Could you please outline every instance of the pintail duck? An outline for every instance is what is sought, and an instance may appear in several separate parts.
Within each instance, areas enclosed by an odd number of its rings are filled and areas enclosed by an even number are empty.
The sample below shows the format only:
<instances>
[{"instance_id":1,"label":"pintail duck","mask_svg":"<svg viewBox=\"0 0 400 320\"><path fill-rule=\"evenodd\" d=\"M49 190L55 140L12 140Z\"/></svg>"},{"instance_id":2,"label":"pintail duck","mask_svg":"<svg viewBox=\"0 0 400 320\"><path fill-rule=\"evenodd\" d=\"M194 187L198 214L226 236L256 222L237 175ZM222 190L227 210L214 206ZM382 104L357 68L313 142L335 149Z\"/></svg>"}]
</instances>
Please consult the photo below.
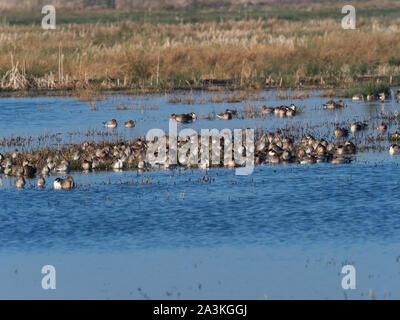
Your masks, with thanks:
<instances>
[{"instance_id":1,"label":"pintail duck","mask_svg":"<svg viewBox=\"0 0 400 320\"><path fill-rule=\"evenodd\" d=\"M358 122L354 122L351 126L350 129L353 134L362 130L364 130L368 128L368 125L365 123Z\"/></svg>"},{"instance_id":2,"label":"pintail duck","mask_svg":"<svg viewBox=\"0 0 400 320\"><path fill-rule=\"evenodd\" d=\"M218 114L217 115L218 119L223 120L231 120L232 118L232 113L224 111L226 112Z\"/></svg>"},{"instance_id":3,"label":"pintail duck","mask_svg":"<svg viewBox=\"0 0 400 320\"><path fill-rule=\"evenodd\" d=\"M60 189L66 190L70 190L75 188L75 183L72 177L70 176L69 175L66 179L56 178L53 184L53 188L56 190L62 190Z\"/></svg>"},{"instance_id":4,"label":"pintail duck","mask_svg":"<svg viewBox=\"0 0 400 320\"><path fill-rule=\"evenodd\" d=\"M45 183L45 179L41 176L38 178L37 185L40 189L41 188L44 187L46 182Z\"/></svg>"},{"instance_id":5,"label":"pintail duck","mask_svg":"<svg viewBox=\"0 0 400 320\"><path fill-rule=\"evenodd\" d=\"M344 128L337 127L335 130L334 134L337 139L344 138L342 137L347 137L348 135L348 129Z\"/></svg>"},{"instance_id":6,"label":"pintail duck","mask_svg":"<svg viewBox=\"0 0 400 320\"><path fill-rule=\"evenodd\" d=\"M389 95L385 92L383 92L379 94L379 98L382 102L386 102L384 101L389 98Z\"/></svg>"},{"instance_id":7,"label":"pintail duck","mask_svg":"<svg viewBox=\"0 0 400 320\"><path fill-rule=\"evenodd\" d=\"M125 127L128 128L134 128L135 126L135 122L132 120L128 120L130 121L125 122Z\"/></svg>"},{"instance_id":8,"label":"pintail duck","mask_svg":"<svg viewBox=\"0 0 400 320\"><path fill-rule=\"evenodd\" d=\"M103 123L106 128L116 128L118 125L116 119L112 119Z\"/></svg>"},{"instance_id":9,"label":"pintail duck","mask_svg":"<svg viewBox=\"0 0 400 320\"><path fill-rule=\"evenodd\" d=\"M177 122L184 123L189 123L193 122L196 118L196 117L195 113L192 112L188 114L171 114L171 115L170 119Z\"/></svg>"},{"instance_id":10,"label":"pintail duck","mask_svg":"<svg viewBox=\"0 0 400 320\"><path fill-rule=\"evenodd\" d=\"M19 177L18 180L17 178L15 183L17 188L19 189L23 189L26 183L24 178L23 177Z\"/></svg>"},{"instance_id":11,"label":"pintail duck","mask_svg":"<svg viewBox=\"0 0 400 320\"><path fill-rule=\"evenodd\" d=\"M399 145L395 144L392 144L389 149L390 156L391 155L399 154L400 153L400 149Z\"/></svg>"}]
</instances>

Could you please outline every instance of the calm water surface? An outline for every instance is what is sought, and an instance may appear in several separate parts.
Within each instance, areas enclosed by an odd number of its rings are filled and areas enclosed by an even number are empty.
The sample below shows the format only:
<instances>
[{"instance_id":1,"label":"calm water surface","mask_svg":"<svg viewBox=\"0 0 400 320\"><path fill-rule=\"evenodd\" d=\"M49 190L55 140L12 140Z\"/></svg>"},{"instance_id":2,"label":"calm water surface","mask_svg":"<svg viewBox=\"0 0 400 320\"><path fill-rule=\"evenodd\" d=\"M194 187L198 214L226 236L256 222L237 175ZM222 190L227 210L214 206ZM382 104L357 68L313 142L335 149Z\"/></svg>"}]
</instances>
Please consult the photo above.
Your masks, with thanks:
<instances>
[{"instance_id":1,"label":"calm water surface","mask_svg":"<svg viewBox=\"0 0 400 320\"><path fill-rule=\"evenodd\" d=\"M135 171L73 174L79 188L70 192L52 190L50 186L55 177L49 177L45 190L36 189L34 180L28 181L25 190L16 190L13 179L2 176L0 192L0 276L4 284L0 289L0 297L49 298L260 298L370 298L368 289L373 289L376 298L400 298L400 265L399 261L400 225L400 157L392 157L386 152L358 153L356 161L348 165L336 166L330 164L265 166L257 167L251 176L236 176L232 170L216 169L205 172L196 170L155 171L140 173ZM232 106L242 111L246 104L271 106L290 102L277 100L276 92L259 92L267 100L229 104L208 103L210 93L195 93L196 104L169 104L165 95L144 97L112 96L96 103L99 111L91 111L87 103L68 98L0 98L0 137L57 135L58 141L50 139L44 143L60 145L84 140L86 129L103 131L101 122L113 118L122 121L132 119L137 121L136 129L130 130L121 127L96 139L135 138L156 127L168 130L168 118L171 113L195 112L199 115L221 111ZM322 123L347 122L368 119L382 112L395 112L400 108L394 101L386 104L345 101L349 106L342 111L330 112L320 107L328 99L321 99L318 92L313 92L309 99L295 102L303 107L301 114L292 119L280 119L274 117L225 121L200 119L191 125L194 129L263 127L268 130L295 124L304 127L315 127L319 135L329 137L333 127ZM51 263L57 267L57 290L50 293L40 289L40 267ZM341 288L341 266L350 263L357 267L357 290L346 291ZM136 107L129 110L116 110L116 104Z\"/></svg>"}]
</instances>

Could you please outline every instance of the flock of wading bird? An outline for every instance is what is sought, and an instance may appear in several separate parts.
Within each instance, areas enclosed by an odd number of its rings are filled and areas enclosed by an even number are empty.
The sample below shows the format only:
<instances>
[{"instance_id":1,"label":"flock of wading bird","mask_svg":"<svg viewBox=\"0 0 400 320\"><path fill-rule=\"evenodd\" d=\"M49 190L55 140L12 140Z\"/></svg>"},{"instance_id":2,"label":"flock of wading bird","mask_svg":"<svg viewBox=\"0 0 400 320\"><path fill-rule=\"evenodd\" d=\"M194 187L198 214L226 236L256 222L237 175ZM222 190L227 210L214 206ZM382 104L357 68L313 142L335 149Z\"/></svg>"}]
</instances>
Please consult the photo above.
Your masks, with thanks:
<instances>
[{"instance_id":1,"label":"flock of wading bird","mask_svg":"<svg viewBox=\"0 0 400 320\"><path fill-rule=\"evenodd\" d=\"M40 188L44 188L46 184L46 178L53 174L67 175L70 171L113 170L134 169L145 170L153 167L157 168L170 169L180 166L194 168L207 169L211 167L223 167L234 168L241 165L238 161L231 161L227 163L211 164L207 162L196 165L186 164L180 158L178 164L171 164L168 159L160 163L149 163L146 158L148 149L154 142L145 141L142 137L133 141L92 143L87 142L63 147L58 150L51 148L30 152L19 152L16 148L13 152L4 155L0 153L0 174L15 177L15 184L17 188L23 189L26 184L25 178L31 179L38 177L36 184ZM327 162L334 164L343 164L350 163L357 151L356 145L348 139L351 131L352 134L368 129L368 122L355 122L348 128L336 126L332 141L316 138L309 134L305 135L297 140L290 134L284 134L279 128L276 132L261 133L250 151L254 153L254 165L289 163L309 164ZM291 117L296 114L297 108L293 103L289 106L268 107L264 105L261 109L263 115L274 114L281 117ZM76 187L74 180L70 175L64 179L57 177L53 182L53 190L70 190ZM190 123L196 120L196 114L192 112L187 114L171 114L170 120L182 123ZM210 137L212 146L208 152L219 150L221 159L225 159L223 155L225 142L220 138ZM217 114L218 119L225 120L230 120L237 115L237 110L227 109L223 113ZM331 100L324 104L325 109L345 108L345 103L341 100L337 101ZM200 159L201 153L205 151L201 148L195 152L189 148L185 159L196 156ZM391 144L389 151L391 155L400 153L400 147L396 144ZM119 124L113 119L102 124L107 128L116 128ZM387 131L387 125L383 122L373 128L383 133ZM135 128L135 123L132 119L124 123L126 128ZM400 141L400 133L396 132L390 136L390 140ZM178 148L189 142L192 137L188 137L182 141L178 141ZM242 156L246 156L246 148L242 147L240 151ZM376 96L383 101L387 98L385 94ZM359 94L352 99L364 99ZM400 99L400 91L396 94L396 98ZM367 99L373 99L369 95ZM2 181L0 175L0 186ZM245 142L245 132L243 138Z\"/></svg>"}]
</instances>

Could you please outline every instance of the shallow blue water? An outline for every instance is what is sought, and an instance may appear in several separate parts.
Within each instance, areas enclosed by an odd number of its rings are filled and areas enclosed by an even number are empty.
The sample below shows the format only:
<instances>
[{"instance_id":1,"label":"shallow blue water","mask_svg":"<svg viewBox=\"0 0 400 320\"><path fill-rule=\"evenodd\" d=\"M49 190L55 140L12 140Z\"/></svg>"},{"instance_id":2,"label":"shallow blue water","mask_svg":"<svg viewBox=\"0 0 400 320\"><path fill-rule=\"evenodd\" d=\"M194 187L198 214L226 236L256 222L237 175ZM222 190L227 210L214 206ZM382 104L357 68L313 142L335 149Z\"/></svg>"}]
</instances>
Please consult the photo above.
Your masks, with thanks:
<instances>
[{"instance_id":1,"label":"shallow blue water","mask_svg":"<svg viewBox=\"0 0 400 320\"><path fill-rule=\"evenodd\" d=\"M11 181L4 180L0 200L0 251L45 251L51 249L67 251L96 251L103 252L136 248L166 248L228 245L246 245L309 244L320 242L341 244L368 241L384 243L398 242L400 238L400 210L397 205L400 200L399 160L384 164L354 164L343 166L324 165L304 166L294 165L257 167L252 175L247 177L238 177L230 170L210 170L206 176L200 171L151 172L140 176L133 172L83 175L74 175L79 188L71 192L64 191L42 190L32 187L22 191L16 191L14 186L7 186ZM148 184L141 184L148 176L152 181Z\"/></svg>"},{"instance_id":2,"label":"shallow blue water","mask_svg":"<svg viewBox=\"0 0 400 320\"><path fill-rule=\"evenodd\" d=\"M263 294L257 283L263 277L266 260L265 251L269 252L268 259L274 262L269 272L284 269L286 274L300 274L292 288L280 288L268 272L271 297L322 298L342 297L338 275L340 263L353 251L362 252L363 272L368 281L368 268L382 259L390 266L390 276L383 284L377 280L371 286L379 288L381 299L386 289L393 293L392 297L400 297L394 286L400 281L396 263L396 249L400 243L400 167L400 157L390 157L388 152L376 153L359 153L354 164L334 166L330 164L258 166L250 176L236 176L232 170L214 169L207 172L196 170L155 171L140 173L135 171L72 174L78 186L74 191L53 191L51 185L56 176L47 178L47 187L41 191L35 187L35 180L28 180L26 188L20 191L15 188L13 179L3 176L0 188L0 253L21 267L25 264L19 255L26 257L27 265L41 261L62 260L62 255L66 255L66 265L73 267L87 254L98 254L101 261L124 257L130 261L138 255L150 256L138 268L144 272L150 263L170 267L170 260L175 258L196 263L200 256L210 265L202 271L203 281L207 281L206 275L213 265L229 261L225 271L230 283L223 286L213 285L213 290L199 296L200 291L187 291L183 298L263 298ZM99 111L90 111L87 104L67 98L8 98L0 100L0 137L35 135L60 132L62 137L60 144L74 142L84 139L84 130L92 128L102 129L101 122L118 115L117 120L132 118L137 120L137 127L130 131L119 127L111 138L119 137L129 138L145 134L147 130L156 126L167 130L169 114L175 112L208 112L224 110L229 104L204 103L195 105L167 104L165 96L142 97L140 104L159 105L159 110L115 110L115 103L130 101L131 97L117 96L98 102ZM305 106L301 114L293 119L265 118L235 120L231 122L199 120L190 126L194 128L223 128L262 127L272 129L289 123L309 126L321 124L320 129L323 135L331 134L322 121L345 121L362 120L383 110L380 103L363 104L346 101L349 106L341 112L329 112L320 108L325 99L319 99L317 93L298 104ZM304 291L310 280L302 280L305 258L320 259L327 256L337 261L337 267L328 281L321 265L315 275L320 281L314 292ZM100 294L101 290L95 284L83 297L132 297L132 289L110 291L104 296ZM149 278L140 285L153 289L153 297L168 298L162 288ZM181 286L198 286L192 281L196 271L186 271L175 281ZM275 92L262 92L268 101L254 103L272 105L278 103ZM111 275L122 266L115 262L102 277L112 277L118 283L122 280ZM240 271L243 278L251 277L251 285L246 286L234 276ZM386 112L397 111L399 106L393 102L383 106ZM323 289L324 283L337 281L337 286L331 291ZM87 262L86 273L97 268L96 262ZM74 297L74 290L64 291L59 297ZM362 295L368 299L368 285L364 282ZM0 265L0 273L11 268L14 264ZM291 251L297 253L295 261L287 262ZM177 271L168 270L158 271L166 277ZM383 272L385 262L373 272ZM143 298L134 288L134 297ZM244 108L245 102L236 105L238 109ZM2 288L0 296L6 295L7 289ZM222 251L211 258L208 253ZM34 289L28 297L37 297ZM80 132L73 136L68 136L68 132ZM78 270L71 277L79 275Z\"/></svg>"}]
</instances>

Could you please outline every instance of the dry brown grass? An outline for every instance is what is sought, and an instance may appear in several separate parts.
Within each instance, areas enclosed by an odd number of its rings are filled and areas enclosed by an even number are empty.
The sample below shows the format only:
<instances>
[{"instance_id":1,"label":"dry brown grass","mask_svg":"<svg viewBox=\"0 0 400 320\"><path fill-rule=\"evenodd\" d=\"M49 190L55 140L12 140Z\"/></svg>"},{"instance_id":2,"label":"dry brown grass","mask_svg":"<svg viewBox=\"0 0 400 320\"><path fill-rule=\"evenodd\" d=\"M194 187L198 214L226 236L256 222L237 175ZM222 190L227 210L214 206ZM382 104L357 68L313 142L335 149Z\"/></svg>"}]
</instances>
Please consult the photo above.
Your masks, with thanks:
<instances>
[{"instance_id":1,"label":"dry brown grass","mask_svg":"<svg viewBox=\"0 0 400 320\"><path fill-rule=\"evenodd\" d=\"M400 75L400 67L387 63L391 57L400 55L400 28L396 20L388 21L383 18L365 18L359 17L357 21L358 30L342 30L339 22L332 19L298 21L280 20L276 19L175 24L147 24L125 21L117 23L68 25L59 25L55 31L44 31L38 26L13 26L5 24L0 26L0 87L4 90L19 90L38 89L42 90L65 89L78 91L92 89L140 89L161 90L177 88L202 88L206 80L211 90L219 90L220 86L213 85L213 81L227 82L236 88L258 88L266 86L297 86L312 84L327 87L340 85L345 87L355 81L355 76L395 77ZM233 98L227 102L243 101L242 97ZM310 5L310 10L317 10L320 4Z\"/></svg>"}]
</instances>

